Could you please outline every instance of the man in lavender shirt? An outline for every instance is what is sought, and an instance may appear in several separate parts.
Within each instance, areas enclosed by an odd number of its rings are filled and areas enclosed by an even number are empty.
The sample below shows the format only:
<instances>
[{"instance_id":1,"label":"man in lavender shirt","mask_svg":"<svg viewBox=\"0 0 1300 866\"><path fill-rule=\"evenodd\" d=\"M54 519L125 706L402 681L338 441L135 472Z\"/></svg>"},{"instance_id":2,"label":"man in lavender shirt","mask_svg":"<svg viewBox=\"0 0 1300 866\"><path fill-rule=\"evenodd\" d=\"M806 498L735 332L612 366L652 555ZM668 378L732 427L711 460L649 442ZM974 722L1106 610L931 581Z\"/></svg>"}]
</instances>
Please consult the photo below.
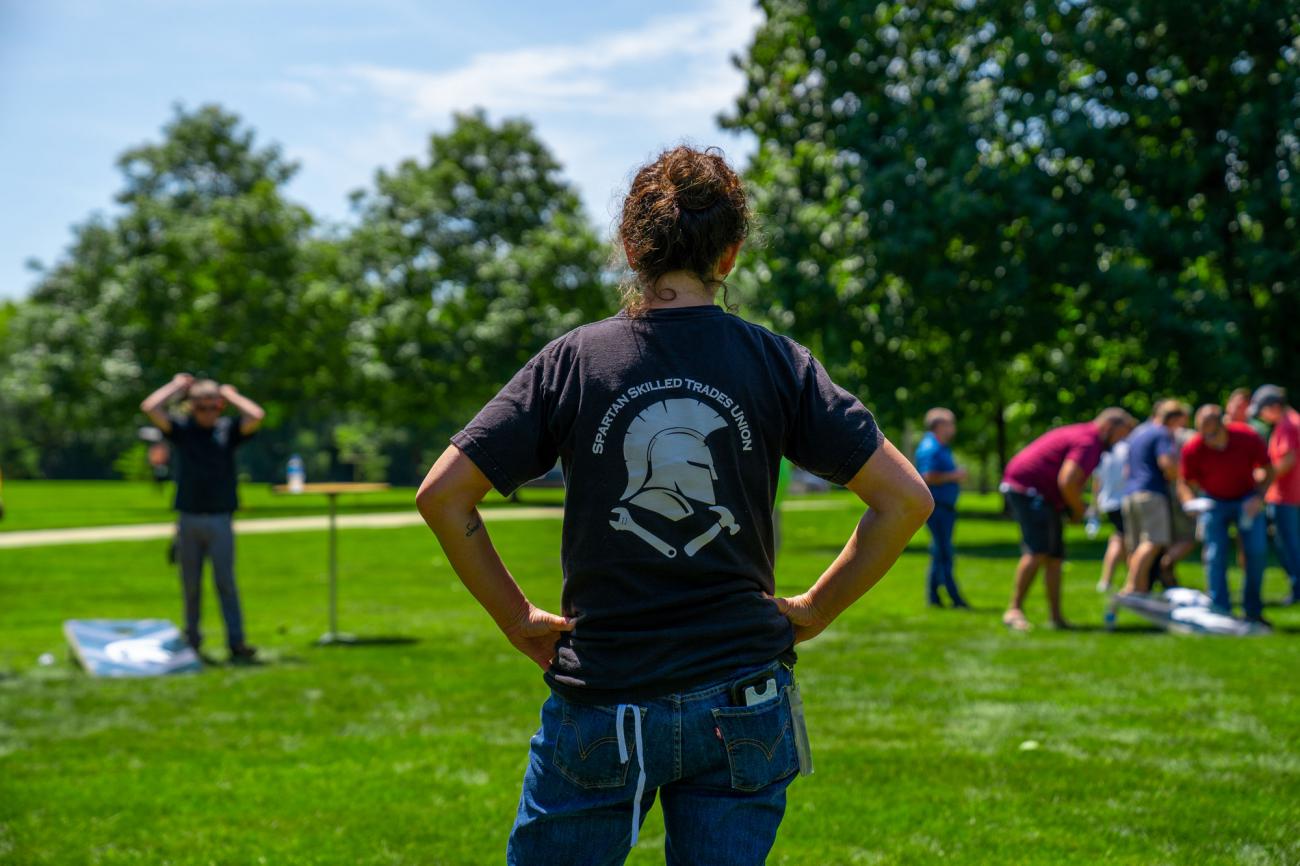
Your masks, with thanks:
<instances>
[{"instance_id":1,"label":"man in lavender shirt","mask_svg":"<svg viewBox=\"0 0 1300 866\"><path fill-rule=\"evenodd\" d=\"M1022 555L1017 566L1011 603L1002 621L1013 630L1024 631L1031 627L1023 612L1023 602L1040 567L1044 567L1046 592L1053 628L1067 628L1060 606L1061 571L1065 555L1062 521L1063 512L1076 522L1082 521L1084 514L1082 494L1086 481L1099 464L1102 453L1127 436L1137 424L1136 419L1124 409L1113 407L1105 410L1092 421L1060 427L1045 433L1014 456L1007 466L1001 487L1022 532Z\"/></svg>"}]
</instances>

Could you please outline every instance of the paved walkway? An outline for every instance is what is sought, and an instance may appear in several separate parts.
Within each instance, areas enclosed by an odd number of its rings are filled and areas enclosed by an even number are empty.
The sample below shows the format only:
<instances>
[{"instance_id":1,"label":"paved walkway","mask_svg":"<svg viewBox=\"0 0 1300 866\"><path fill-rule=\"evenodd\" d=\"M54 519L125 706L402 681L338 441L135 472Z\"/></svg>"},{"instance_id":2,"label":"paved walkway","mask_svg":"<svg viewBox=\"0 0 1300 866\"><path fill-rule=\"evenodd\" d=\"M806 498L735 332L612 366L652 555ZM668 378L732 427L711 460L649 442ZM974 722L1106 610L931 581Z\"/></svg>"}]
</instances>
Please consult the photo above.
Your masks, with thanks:
<instances>
[{"instance_id":1,"label":"paved walkway","mask_svg":"<svg viewBox=\"0 0 1300 866\"><path fill-rule=\"evenodd\" d=\"M171 537L175 527L174 522L131 525L0 532L0 549L163 539ZM328 516L303 516L296 517L236 519L235 531L242 535L313 531L322 531L328 528ZM395 528L422 525L422 518L412 510L399 512L344 515L337 517L337 528L342 529L356 529ZM491 524L503 521L554 519L563 518L563 509L556 507L501 507L481 509L486 521ZM843 506L843 502L822 500L794 500L784 503L783 510L794 511L835 509Z\"/></svg>"}]
</instances>

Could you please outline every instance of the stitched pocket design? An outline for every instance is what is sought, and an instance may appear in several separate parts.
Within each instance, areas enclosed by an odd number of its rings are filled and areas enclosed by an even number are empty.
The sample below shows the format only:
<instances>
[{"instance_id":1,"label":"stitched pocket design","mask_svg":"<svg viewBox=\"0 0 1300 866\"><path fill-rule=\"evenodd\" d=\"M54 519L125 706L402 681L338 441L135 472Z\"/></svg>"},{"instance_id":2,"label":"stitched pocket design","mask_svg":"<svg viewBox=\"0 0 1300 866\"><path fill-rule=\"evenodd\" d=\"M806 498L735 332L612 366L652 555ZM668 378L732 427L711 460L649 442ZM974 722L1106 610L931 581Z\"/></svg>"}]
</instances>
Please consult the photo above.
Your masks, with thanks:
<instances>
[{"instance_id":1,"label":"stitched pocket design","mask_svg":"<svg viewBox=\"0 0 1300 866\"><path fill-rule=\"evenodd\" d=\"M629 767L636 761L631 717L626 718L626 743L629 759L625 764L619 760L615 711L614 707L581 705L564 701L562 705L562 715L552 760L557 771L574 784L585 789L617 788L626 785Z\"/></svg>"},{"instance_id":2,"label":"stitched pocket design","mask_svg":"<svg viewBox=\"0 0 1300 866\"><path fill-rule=\"evenodd\" d=\"M733 789L745 791L757 791L796 772L799 766L793 739L791 715L787 694L783 688L780 699L749 707L721 707L711 710L727 752Z\"/></svg>"}]
</instances>

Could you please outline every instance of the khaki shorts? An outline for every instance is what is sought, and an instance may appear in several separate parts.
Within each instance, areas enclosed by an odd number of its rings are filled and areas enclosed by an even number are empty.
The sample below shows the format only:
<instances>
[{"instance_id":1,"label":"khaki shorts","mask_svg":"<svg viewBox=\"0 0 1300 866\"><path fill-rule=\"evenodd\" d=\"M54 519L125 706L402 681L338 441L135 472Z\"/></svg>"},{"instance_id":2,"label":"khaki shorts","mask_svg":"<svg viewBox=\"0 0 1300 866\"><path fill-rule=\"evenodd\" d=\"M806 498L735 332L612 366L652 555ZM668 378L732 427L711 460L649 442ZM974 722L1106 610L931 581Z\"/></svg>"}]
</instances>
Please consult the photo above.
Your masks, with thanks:
<instances>
[{"instance_id":1,"label":"khaki shorts","mask_svg":"<svg viewBox=\"0 0 1300 866\"><path fill-rule=\"evenodd\" d=\"M1171 533L1173 543L1192 542L1196 540L1197 523L1195 518L1184 510L1181 503L1175 498L1171 502Z\"/></svg>"},{"instance_id":2,"label":"khaki shorts","mask_svg":"<svg viewBox=\"0 0 1300 866\"><path fill-rule=\"evenodd\" d=\"M1162 546L1169 546L1172 541L1171 513L1169 498L1162 494L1140 491L1124 497L1122 507L1125 526L1125 541L1130 550L1134 550L1140 543L1147 542Z\"/></svg>"}]
</instances>

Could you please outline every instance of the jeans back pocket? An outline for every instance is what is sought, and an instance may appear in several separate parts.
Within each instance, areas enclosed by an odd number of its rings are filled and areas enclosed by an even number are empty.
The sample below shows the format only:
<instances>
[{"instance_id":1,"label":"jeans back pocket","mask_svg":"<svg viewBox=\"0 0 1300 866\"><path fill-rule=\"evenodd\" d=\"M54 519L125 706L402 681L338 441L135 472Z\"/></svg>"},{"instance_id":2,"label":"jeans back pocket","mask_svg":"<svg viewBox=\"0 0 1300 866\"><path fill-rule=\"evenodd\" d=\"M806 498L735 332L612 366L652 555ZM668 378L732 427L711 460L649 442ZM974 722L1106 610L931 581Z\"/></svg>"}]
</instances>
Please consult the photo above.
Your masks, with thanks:
<instances>
[{"instance_id":1,"label":"jeans back pocket","mask_svg":"<svg viewBox=\"0 0 1300 866\"><path fill-rule=\"evenodd\" d=\"M786 690L782 688L779 699L748 707L736 706L713 708L712 713L728 757L733 789L745 791L757 791L796 772L799 766L793 736L791 713Z\"/></svg>"},{"instance_id":2,"label":"jeans back pocket","mask_svg":"<svg viewBox=\"0 0 1300 866\"><path fill-rule=\"evenodd\" d=\"M571 782L585 789L617 788L626 785L629 768L635 760L635 743L631 736L625 737L629 761L620 761L617 736L615 707L584 705L561 700L561 717L552 758L552 762L557 771ZM630 730L633 721L629 716L625 721Z\"/></svg>"}]
</instances>

